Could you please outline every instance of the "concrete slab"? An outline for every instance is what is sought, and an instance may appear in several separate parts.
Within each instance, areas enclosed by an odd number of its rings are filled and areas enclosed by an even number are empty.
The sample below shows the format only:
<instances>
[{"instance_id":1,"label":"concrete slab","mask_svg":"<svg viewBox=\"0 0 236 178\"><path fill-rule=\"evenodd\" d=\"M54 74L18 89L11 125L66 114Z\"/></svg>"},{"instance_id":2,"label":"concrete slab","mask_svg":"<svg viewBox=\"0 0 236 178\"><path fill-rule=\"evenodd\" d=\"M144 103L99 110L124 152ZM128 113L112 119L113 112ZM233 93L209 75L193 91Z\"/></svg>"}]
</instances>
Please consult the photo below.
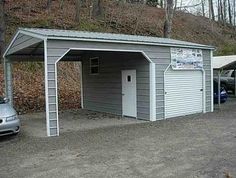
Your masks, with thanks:
<instances>
[{"instance_id":1,"label":"concrete slab","mask_svg":"<svg viewBox=\"0 0 236 178\"><path fill-rule=\"evenodd\" d=\"M105 127L118 126L130 124L134 124L146 122L148 121L139 120L132 118L116 116L116 115L98 112L91 111L83 109L79 109L77 110L71 110L63 111L59 113L59 117L60 135L67 132L76 131L83 131L91 129L101 128ZM21 120L22 127L21 128L23 132L30 136L41 137L46 137L46 120L45 113L43 112L40 112L36 113L31 113L23 115L20 116Z\"/></svg>"}]
</instances>

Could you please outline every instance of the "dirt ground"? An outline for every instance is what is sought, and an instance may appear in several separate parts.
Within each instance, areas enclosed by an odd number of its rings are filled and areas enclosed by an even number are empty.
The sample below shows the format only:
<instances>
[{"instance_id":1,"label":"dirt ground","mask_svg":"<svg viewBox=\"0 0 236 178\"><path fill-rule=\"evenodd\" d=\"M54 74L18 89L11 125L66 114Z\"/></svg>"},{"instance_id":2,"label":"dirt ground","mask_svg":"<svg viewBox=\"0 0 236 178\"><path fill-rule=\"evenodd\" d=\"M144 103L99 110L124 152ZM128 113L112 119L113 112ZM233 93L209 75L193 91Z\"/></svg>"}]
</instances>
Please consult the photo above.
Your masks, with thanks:
<instances>
[{"instance_id":1,"label":"dirt ground","mask_svg":"<svg viewBox=\"0 0 236 178\"><path fill-rule=\"evenodd\" d=\"M0 138L0 148L1 152L0 161L0 178L22 177L31 178L47 177L54 178L75 178L79 177L94 178L116 177L123 178L137 178L142 177L155 178L159 177L163 178L168 177L178 178L193 177L210 178L217 177L225 177L226 172L236 178L236 100L232 100L221 106L221 111L217 110L213 113L202 114L154 122L135 122L127 124L119 124L119 118L102 115L105 117L117 120L117 124L110 125L102 124L98 127L86 127L89 129L76 129L76 125L71 129L64 130L59 137L47 138L33 133L39 130L29 129L34 124L27 119L30 115L23 116L22 122L23 126L20 134L16 136L6 137ZM83 113L87 118L88 122L99 123L99 117ZM77 118L76 114L69 119Z\"/></svg>"}]
</instances>

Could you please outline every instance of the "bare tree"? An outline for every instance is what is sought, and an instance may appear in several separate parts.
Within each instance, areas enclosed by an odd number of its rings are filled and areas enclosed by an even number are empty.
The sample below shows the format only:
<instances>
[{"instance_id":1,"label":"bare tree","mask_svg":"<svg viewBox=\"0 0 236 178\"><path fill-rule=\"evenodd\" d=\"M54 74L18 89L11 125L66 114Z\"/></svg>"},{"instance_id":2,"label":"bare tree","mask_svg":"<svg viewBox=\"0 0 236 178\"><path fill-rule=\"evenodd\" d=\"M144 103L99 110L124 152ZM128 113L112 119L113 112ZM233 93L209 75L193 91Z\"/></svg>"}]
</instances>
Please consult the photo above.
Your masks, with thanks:
<instances>
[{"instance_id":1,"label":"bare tree","mask_svg":"<svg viewBox=\"0 0 236 178\"><path fill-rule=\"evenodd\" d=\"M234 16L233 14L234 20L234 25L236 30L236 1L234 0L233 3L233 10L234 8L233 12Z\"/></svg>"},{"instance_id":2,"label":"bare tree","mask_svg":"<svg viewBox=\"0 0 236 178\"><path fill-rule=\"evenodd\" d=\"M172 27L172 23L174 12L174 1L172 0L166 0L165 16L164 29L164 36L165 38L169 38L171 37Z\"/></svg>"},{"instance_id":3,"label":"bare tree","mask_svg":"<svg viewBox=\"0 0 236 178\"><path fill-rule=\"evenodd\" d=\"M75 11L76 9L75 16L75 20L76 22L80 22L80 18L81 4L81 0L76 0L75 3Z\"/></svg>"},{"instance_id":4,"label":"bare tree","mask_svg":"<svg viewBox=\"0 0 236 178\"><path fill-rule=\"evenodd\" d=\"M226 1L228 0L223 0L223 22L225 26L227 19L227 14Z\"/></svg>"},{"instance_id":5,"label":"bare tree","mask_svg":"<svg viewBox=\"0 0 236 178\"><path fill-rule=\"evenodd\" d=\"M231 5L230 0L228 0L228 10L229 22L232 26L233 25L232 18Z\"/></svg>"},{"instance_id":6,"label":"bare tree","mask_svg":"<svg viewBox=\"0 0 236 178\"><path fill-rule=\"evenodd\" d=\"M5 48L5 32L6 28L5 23L5 9L4 11L5 0L0 0L0 59L2 58L3 52ZM0 61L1 63L1 59Z\"/></svg>"},{"instance_id":7,"label":"bare tree","mask_svg":"<svg viewBox=\"0 0 236 178\"><path fill-rule=\"evenodd\" d=\"M218 12L219 20L220 22L224 22L224 16L223 9L223 5L222 0L219 0L218 3Z\"/></svg>"},{"instance_id":8,"label":"bare tree","mask_svg":"<svg viewBox=\"0 0 236 178\"><path fill-rule=\"evenodd\" d=\"M221 7L220 0L217 0L217 4L218 16L218 20L220 23L221 19Z\"/></svg>"},{"instance_id":9,"label":"bare tree","mask_svg":"<svg viewBox=\"0 0 236 178\"><path fill-rule=\"evenodd\" d=\"M209 0L209 18L213 20L214 22L215 20L215 16L214 9L213 0Z\"/></svg>"}]
</instances>

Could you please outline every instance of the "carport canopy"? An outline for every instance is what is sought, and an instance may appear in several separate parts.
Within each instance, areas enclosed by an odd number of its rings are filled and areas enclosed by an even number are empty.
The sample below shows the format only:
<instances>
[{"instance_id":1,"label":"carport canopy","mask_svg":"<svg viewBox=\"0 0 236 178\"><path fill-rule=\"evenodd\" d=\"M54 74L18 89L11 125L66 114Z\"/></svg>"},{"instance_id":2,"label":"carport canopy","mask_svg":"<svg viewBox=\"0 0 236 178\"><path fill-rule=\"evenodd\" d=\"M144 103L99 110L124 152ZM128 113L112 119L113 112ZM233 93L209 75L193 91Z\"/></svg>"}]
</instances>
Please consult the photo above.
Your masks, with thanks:
<instances>
[{"instance_id":1,"label":"carport canopy","mask_svg":"<svg viewBox=\"0 0 236 178\"><path fill-rule=\"evenodd\" d=\"M236 67L236 55L231 55L227 56L214 56L213 59L213 69L216 70L234 70Z\"/></svg>"},{"instance_id":2,"label":"carport canopy","mask_svg":"<svg viewBox=\"0 0 236 178\"><path fill-rule=\"evenodd\" d=\"M213 70L219 71L218 72L218 96L220 96L221 79L221 72L224 70L234 70L234 74L235 72L236 68L236 55L230 55L228 56L217 56L213 57L213 61L212 62L213 66ZM234 75L235 90L234 92L236 96L236 76ZM220 97L218 97L218 104L220 108Z\"/></svg>"},{"instance_id":3,"label":"carport canopy","mask_svg":"<svg viewBox=\"0 0 236 178\"><path fill-rule=\"evenodd\" d=\"M136 53L143 56L149 63L149 90L151 96L150 99L150 121L156 121L156 100L155 63L152 61L157 57L153 55L153 53L157 46L177 47L207 49L213 49L213 47L205 45L170 39L151 37L116 34L102 33L98 33L64 30L42 29L20 28L17 32L7 48L3 56L4 57L5 77L5 94L10 99L10 103L13 104L12 74L11 63L21 61L40 61L44 62L45 74L45 92L46 114L47 136L59 136L58 110L57 77L57 62L61 60L80 61L84 55L91 55L94 51L99 52L126 53ZM83 108L83 93L80 99L82 99L81 103Z\"/></svg>"}]
</instances>

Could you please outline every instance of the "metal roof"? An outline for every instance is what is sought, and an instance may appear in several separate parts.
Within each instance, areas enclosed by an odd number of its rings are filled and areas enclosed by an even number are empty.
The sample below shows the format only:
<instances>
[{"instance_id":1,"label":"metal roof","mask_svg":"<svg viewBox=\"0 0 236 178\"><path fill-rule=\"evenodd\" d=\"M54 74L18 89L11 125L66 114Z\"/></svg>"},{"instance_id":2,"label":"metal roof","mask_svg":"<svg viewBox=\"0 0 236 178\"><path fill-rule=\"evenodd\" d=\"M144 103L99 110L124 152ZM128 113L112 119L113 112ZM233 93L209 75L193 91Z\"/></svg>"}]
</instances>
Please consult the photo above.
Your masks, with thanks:
<instances>
[{"instance_id":1,"label":"metal roof","mask_svg":"<svg viewBox=\"0 0 236 178\"><path fill-rule=\"evenodd\" d=\"M29 28L19 28L19 31L25 32L40 36L48 39L75 40L86 40L91 41L108 42L127 43L138 44L166 46L190 47L195 48L210 49L214 49L214 47L212 46L205 45L199 44L183 41L165 38L151 37L146 36L128 35L123 34L103 33L93 32L79 31L65 30L51 29Z\"/></svg>"},{"instance_id":2,"label":"metal roof","mask_svg":"<svg viewBox=\"0 0 236 178\"><path fill-rule=\"evenodd\" d=\"M217 56L213 57L212 64L213 62L213 69L235 69L236 67L236 55L231 55L229 56Z\"/></svg>"}]
</instances>

